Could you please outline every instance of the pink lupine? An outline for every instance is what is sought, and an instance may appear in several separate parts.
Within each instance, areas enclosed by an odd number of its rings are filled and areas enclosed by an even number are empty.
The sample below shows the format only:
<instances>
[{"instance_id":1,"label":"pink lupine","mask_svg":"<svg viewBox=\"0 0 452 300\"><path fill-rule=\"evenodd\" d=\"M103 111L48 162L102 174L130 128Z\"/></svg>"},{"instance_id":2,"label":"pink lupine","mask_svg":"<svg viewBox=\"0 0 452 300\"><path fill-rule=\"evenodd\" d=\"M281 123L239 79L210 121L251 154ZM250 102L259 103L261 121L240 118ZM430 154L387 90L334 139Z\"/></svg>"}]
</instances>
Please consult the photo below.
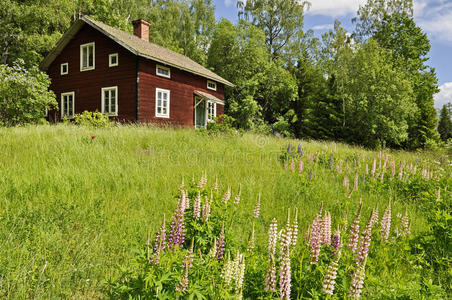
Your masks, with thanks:
<instances>
[{"instance_id":1,"label":"pink lupine","mask_svg":"<svg viewBox=\"0 0 452 300\"><path fill-rule=\"evenodd\" d=\"M237 205L238 205L241 199L241 185L240 183L239 188L237 194L234 199L234 204Z\"/></svg>"},{"instance_id":2,"label":"pink lupine","mask_svg":"<svg viewBox=\"0 0 452 300\"><path fill-rule=\"evenodd\" d=\"M281 236L281 245L280 249L281 253L281 257L283 256L286 249L287 248L292 244L292 240L293 232L292 226L290 222L290 208L288 211L288 215L286 224L282 231Z\"/></svg>"},{"instance_id":3,"label":"pink lupine","mask_svg":"<svg viewBox=\"0 0 452 300\"><path fill-rule=\"evenodd\" d=\"M295 168L295 165L293 157L291 158L290 167L290 171L294 172Z\"/></svg>"},{"instance_id":4,"label":"pink lupine","mask_svg":"<svg viewBox=\"0 0 452 300\"><path fill-rule=\"evenodd\" d=\"M299 173L300 175L303 171L304 165L304 161L302 160L300 160L299 165Z\"/></svg>"},{"instance_id":5,"label":"pink lupine","mask_svg":"<svg viewBox=\"0 0 452 300\"><path fill-rule=\"evenodd\" d=\"M297 221L298 215L298 210L296 207L295 213L295 217L293 223L291 225L292 229L292 233L291 242L292 246L295 246L297 242L298 234L298 219Z\"/></svg>"},{"instance_id":6,"label":"pink lupine","mask_svg":"<svg viewBox=\"0 0 452 300\"><path fill-rule=\"evenodd\" d=\"M211 188L214 190L218 190L218 179L216 176L214 186Z\"/></svg>"},{"instance_id":7,"label":"pink lupine","mask_svg":"<svg viewBox=\"0 0 452 300\"><path fill-rule=\"evenodd\" d=\"M200 179L197 185L197 187L203 189L207 183L207 175L204 173Z\"/></svg>"},{"instance_id":8,"label":"pink lupine","mask_svg":"<svg viewBox=\"0 0 452 300\"><path fill-rule=\"evenodd\" d=\"M343 184L346 192L347 191L348 193L349 189L349 181L347 176L344 176L343 180Z\"/></svg>"},{"instance_id":9,"label":"pink lupine","mask_svg":"<svg viewBox=\"0 0 452 300\"><path fill-rule=\"evenodd\" d=\"M349 236L348 245L348 249L349 247L354 254L356 252L359 236L360 223L360 219L361 213L362 205L361 202L357 214L351 226Z\"/></svg>"},{"instance_id":10,"label":"pink lupine","mask_svg":"<svg viewBox=\"0 0 452 300\"><path fill-rule=\"evenodd\" d=\"M322 224L321 243L325 245L330 245L331 243L331 216L329 212L326 212L323 217L322 220Z\"/></svg>"},{"instance_id":11,"label":"pink lupine","mask_svg":"<svg viewBox=\"0 0 452 300\"><path fill-rule=\"evenodd\" d=\"M227 204L227 203L229 200L231 196L231 190L229 186L228 188L222 199L222 203Z\"/></svg>"},{"instance_id":12,"label":"pink lupine","mask_svg":"<svg viewBox=\"0 0 452 300\"><path fill-rule=\"evenodd\" d=\"M369 221L368 226L370 226L370 228L373 228L374 225L378 223L379 217L378 206L376 206L374 210L373 210Z\"/></svg>"},{"instance_id":13,"label":"pink lupine","mask_svg":"<svg viewBox=\"0 0 452 300\"><path fill-rule=\"evenodd\" d=\"M193 204L193 216L197 221L201 216L201 196L199 190Z\"/></svg>"},{"instance_id":14,"label":"pink lupine","mask_svg":"<svg viewBox=\"0 0 452 300\"><path fill-rule=\"evenodd\" d=\"M256 220L259 216L260 212L260 197L261 197L259 193L258 197L258 201L257 199L256 205L253 211L253 216Z\"/></svg>"},{"instance_id":15,"label":"pink lupine","mask_svg":"<svg viewBox=\"0 0 452 300\"><path fill-rule=\"evenodd\" d=\"M330 263L327 269L324 277L323 284L322 292L328 295L333 295L335 287L338 268L338 263L341 255L341 251L339 250L338 254L336 256Z\"/></svg>"},{"instance_id":16,"label":"pink lupine","mask_svg":"<svg viewBox=\"0 0 452 300\"><path fill-rule=\"evenodd\" d=\"M222 225L220 234L217 240L216 247L216 256L215 254L216 259L220 261L221 260L223 259L225 244L225 238L224 225Z\"/></svg>"},{"instance_id":17,"label":"pink lupine","mask_svg":"<svg viewBox=\"0 0 452 300\"><path fill-rule=\"evenodd\" d=\"M269 260L269 266L266 273L265 280L265 286L264 290L268 292L268 291L272 292L276 292L276 268L274 255L272 255Z\"/></svg>"},{"instance_id":18,"label":"pink lupine","mask_svg":"<svg viewBox=\"0 0 452 300\"><path fill-rule=\"evenodd\" d=\"M188 265L187 267L186 265L184 274L180 281L176 286L176 291L183 293L187 288L189 283L188 275L189 269Z\"/></svg>"},{"instance_id":19,"label":"pink lupine","mask_svg":"<svg viewBox=\"0 0 452 300\"><path fill-rule=\"evenodd\" d=\"M321 213L319 212L314 219L311 226L311 230L310 245L311 249L310 254L310 263L313 264L317 263L319 257L321 245L322 236Z\"/></svg>"},{"instance_id":20,"label":"pink lupine","mask_svg":"<svg viewBox=\"0 0 452 300\"><path fill-rule=\"evenodd\" d=\"M349 290L348 297L352 299L359 299L361 296L362 291L364 282L365 275L365 271L366 261L368 260L364 260L357 266L352 276L352 279Z\"/></svg>"},{"instance_id":21,"label":"pink lupine","mask_svg":"<svg viewBox=\"0 0 452 300\"><path fill-rule=\"evenodd\" d=\"M410 229L409 218L407 210L405 210L405 212L404 216L403 216L401 221L402 231L402 236L406 236L410 234Z\"/></svg>"},{"instance_id":22,"label":"pink lupine","mask_svg":"<svg viewBox=\"0 0 452 300\"><path fill-rule=\"evenodd\" d=\"M369 168L368 164L366 164L365 168L365 172L367 176L369 173Z\"/></svg>"},{"instance_id":23,"label":"pink lupine","mask_svg":"<svg viewBox=\"0 0 452 300\"><path fill-rule=\"evenodd\" d=\"M174 251L176 246L181 248L183 247L185 236L184 210L184 202L180 201L178 206L172 218L172 222L171 222L168 240L168 248Z\"/></svg>"},{"instance_id":24,"label":"pink lupine","mask_svg":"<svg viewBox=\"0 0 452 300\"><path fill-rule=\"evenodd\" d=\"M194 241L193 239L190 248L187 252L184 258L182 266L184 267L187 266L190 268L192 267L192 265L194 257Z\"/></svg>"},{"instance_id":25,"label":"pink lupine","mask_svg":"<svg viewBox=\"0 0 452 300\"><path fill-rule=\"evenodd\" d=\"M392 160L390 165L391 167L391 178L394 178L395 174L395 162L396 161Z\"/></svg>"},{"instance_id":26,"label":"pink lupine","mask_svg":"<svg viewBox=\"0 0 452 300\"><path fill-rule=\"evenodd\" d=\"M391 203L389 202L387 207L382 218L381 223L381 238L384 242L388 241L389 236L390 232L391 222Z\"/></svg>"},{"instance_id":27,"label":"pink lupine","mask_svg":"<svg viewBox=\"0 0 452 300\"><path fill-rule=\"evenodd\" d=\"M206 197L206 199L203 204L202 209L202 217L205 222L209 220L211 210L211 206L209 202Z\"/></svg>"},{"instance_id":28,"label":"pink lupine","mask_svg":"<svg viewBox=\"0 0 452 300\"><path fill-rule=\"evenodd\" d=\"M289 247L287 247L284 252L284 254L282 258L280 269L280 299L290 299L291 287L291 264L289 252L290 251Z\"/></svg>"},{"instance_id":29,"label":"pink lupine","mask_svg":"<svg viewBox=\"0 0 452 300\"><path fill-rule=\"evenodd\" d=\"M148 262L150 262L154 264L159 264L161 253L165 248L166 246L166 228L165 215L164 215L161 227L156 235L154 245L154 251L153 249L154 254L153 258Z\"/></svg>"},{"instance_id":30,"label":"pink lupine","mask_svg":"<svg viewBox=\"0 0 452 300\"><path fill-rule=\"evenodd\" d=\"M371 226L368 225L363 233L360 241L357 255L356 260L357 266L361 262L367 258L370 246L371 238Z\"/></svg>"},{"instance_id":31,"label":"pink lupine","mask_svg":"<svg viewBox=\"0 0 452 300\"><path fill-rule=\"evenodd\" d=\"M375 177L376 167L376 159L374 159L372 163L372 167L371 172L372 177Z\"/></svg>"},{"instance_id":32,"label":"pink lupine","mask_svg":"<svg viewBox=\"0 0 452 300\"><path fill-rule=\"evenodd\" d=\"M380 181L383 182L384 180L384 170L382 170L381 173L380 177Z\"/></svg>"},{"instance_id":33,"label":"pink lupine","mask_svg":"<svg viewBox=\"0 0 452 300\"><path fill-rule=\"evenodd\" d=\"M276 268L275 261L276 247L278 236L277 220L274 218L270 226L268 234L268 258L269 264L266 275L265 280L265 290L275 292L276 290Z\"/></svg>"},{"instance_id":34,"label":"pink lupine","mask_svg":"<svg viewBox=\"0 0 452 300\"><path fill-rule=\"evenodd\" d=\"M274 218L270 226L268 234L269 235L268 240L268 250L269 256L275 255L276 253L276 246L278 237L278 233L277 231L278 229L277 220Z\"/></svg>"}]
</instances>

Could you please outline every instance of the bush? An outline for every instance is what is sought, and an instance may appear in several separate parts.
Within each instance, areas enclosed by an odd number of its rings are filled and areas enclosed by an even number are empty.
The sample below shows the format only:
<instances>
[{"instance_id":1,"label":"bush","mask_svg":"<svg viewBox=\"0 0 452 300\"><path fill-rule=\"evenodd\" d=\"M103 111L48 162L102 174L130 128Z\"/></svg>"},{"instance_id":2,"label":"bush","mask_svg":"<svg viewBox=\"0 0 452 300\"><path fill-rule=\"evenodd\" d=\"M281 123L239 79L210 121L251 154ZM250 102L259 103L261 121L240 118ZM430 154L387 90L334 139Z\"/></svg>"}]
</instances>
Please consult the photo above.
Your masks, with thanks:
<instances>
[{"instance_id":1,"label":"bush","mask_svg":"<svg viewBox=\"0 0 452 300\"><path fill-rule=\"evenodd\" d=\"M97 111L95 112L84 111L84 112L80 114L76 114L74 117L74 122L76 125L80 125L89 127L93 127L100 128L107 127L111 124L110 123L108 115L103 114Z\"/></svg>"},{"instance_id":2,"label":"bush","mask_svg":"<svg viewBox=\"0 0 452 300\"><path fill-rule=\"evenodd\" d=\"M214 122L209 122L207 125L207 129L210 134L223 133L232 133L236 131L233 127L233 122L236 120L232 117L227 115L221 115L221 116L214 118Z\"/></svg>"},{"instance_id":3,"label":"bush","mask_svg":"<svg viewBox=\"0 0 452 300\"><path fill-rule=\"evenodd\" d=\"M29 123L37 123L44 118L46 110L57 107L57 103L53 92L49 91L50 81L49 77L44 73L40 71L37 67L26 69L22 60L18 60L13 66L4 65L0 65L0 126L14 126Z\"/></svg>"}]
</instances>

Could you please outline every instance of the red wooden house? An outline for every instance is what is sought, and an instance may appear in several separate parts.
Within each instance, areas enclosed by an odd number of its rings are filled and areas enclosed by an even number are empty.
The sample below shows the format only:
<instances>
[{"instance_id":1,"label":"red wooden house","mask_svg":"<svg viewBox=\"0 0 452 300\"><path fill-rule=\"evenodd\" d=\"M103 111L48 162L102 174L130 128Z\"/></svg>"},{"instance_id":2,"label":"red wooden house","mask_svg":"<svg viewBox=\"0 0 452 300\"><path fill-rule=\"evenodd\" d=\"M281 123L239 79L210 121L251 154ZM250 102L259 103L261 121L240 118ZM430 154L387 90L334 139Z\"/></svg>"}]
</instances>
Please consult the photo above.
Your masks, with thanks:
<instances>
[{"instance_id":1,"label":"red wooden house","mask_svg":"<svg viewBox=\"0 0 452 300\"><path fill-rule=\"evenodd\" d=\"M176 125L202 127L215 116L221 115L224 110L224 87L233 84L185 56L149 42L149 23L143 20L133 21L134 31L133 35L82 15L68 30L41 64L41 69L46 70L52 81L51 88L55 93L60 105L59 110L49 112L49 120L59 122L65 115L69 118L84 111L100 111L119 121L164 123Z\"/></svg>"}]
</instances>

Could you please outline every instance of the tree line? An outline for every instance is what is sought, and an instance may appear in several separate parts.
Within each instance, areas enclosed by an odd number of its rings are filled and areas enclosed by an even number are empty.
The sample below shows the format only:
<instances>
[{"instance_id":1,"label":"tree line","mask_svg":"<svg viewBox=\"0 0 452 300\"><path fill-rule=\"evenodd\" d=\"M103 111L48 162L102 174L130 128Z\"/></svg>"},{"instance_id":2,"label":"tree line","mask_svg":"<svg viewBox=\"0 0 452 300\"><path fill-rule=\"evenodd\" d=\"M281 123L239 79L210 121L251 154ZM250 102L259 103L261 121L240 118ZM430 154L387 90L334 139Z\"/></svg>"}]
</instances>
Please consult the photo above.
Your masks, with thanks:
<instances>
[{"instance_id":1,"label":"tree line","mask_svg":"<svg viewBox=\"0 0 452 300\"><path fill-rule=\"evenodd\" d=\"M372 147L390 147L411 149L431 147L439 143L438 120L433 97L438 92L436 71L428 63L430 43L426 35L413 19L413 0L369 0L359 8L353 21L354 29L350 33L336 20L334 28L317 38L311 30L304 28L304 14L310 7L310 2L295 0L241 0L237 2L238 20L235 24L226 19L215 21L215 5L209 0L0 0L0 39L1 63L11 65L18 59L23 59L27 67L37 66L81 12L107 24L131 32L130 21L141 17L150 22L150 41L156 43L187 56L234 83L234 87L226 88L226 114L232 117L234 126L261 132L278 132L286 136L341 141Z\"/></svg>"}]
</instances>

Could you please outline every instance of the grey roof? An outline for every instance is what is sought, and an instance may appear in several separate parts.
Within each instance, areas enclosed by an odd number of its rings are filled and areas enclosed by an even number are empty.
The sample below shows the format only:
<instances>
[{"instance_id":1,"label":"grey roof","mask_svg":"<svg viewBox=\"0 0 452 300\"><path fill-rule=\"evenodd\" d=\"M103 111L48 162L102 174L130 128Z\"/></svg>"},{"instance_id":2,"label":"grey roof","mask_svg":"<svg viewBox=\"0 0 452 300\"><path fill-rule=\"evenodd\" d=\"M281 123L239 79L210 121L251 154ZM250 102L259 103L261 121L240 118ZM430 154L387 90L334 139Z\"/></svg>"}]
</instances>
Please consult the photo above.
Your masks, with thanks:
<instances>
[{"instance_id":1,"label":"grey roof","mask_svg":"<svg viewBox=\"0 0 452 300\"><path fill-rule=\"evenodd\" d=\"M40 65L41 69L46 70L69 42L76 34L84 24L87 24L103 33L134 54L142 57L154 60L161 63L181 69L224 84L229 86L233 86L233 84L206 68L185 56L153 43L143 40L136 36L98 21L96 21L86 16L83 16L75 22L63 36L52 51L47 56Z\"/></svg>"},{"instance_id":2,"label":"grey roof","mask_svg":"<svg viewBox=\"0 0 452 300\"><path fill-rule=\"evenodd\" d=\"M217 103L223 105L225 104L224 101L208 93L202 91L196 90L195 89L194 94L200 97L208 100L214 103Z\"/></svg>"}]
</instances>

